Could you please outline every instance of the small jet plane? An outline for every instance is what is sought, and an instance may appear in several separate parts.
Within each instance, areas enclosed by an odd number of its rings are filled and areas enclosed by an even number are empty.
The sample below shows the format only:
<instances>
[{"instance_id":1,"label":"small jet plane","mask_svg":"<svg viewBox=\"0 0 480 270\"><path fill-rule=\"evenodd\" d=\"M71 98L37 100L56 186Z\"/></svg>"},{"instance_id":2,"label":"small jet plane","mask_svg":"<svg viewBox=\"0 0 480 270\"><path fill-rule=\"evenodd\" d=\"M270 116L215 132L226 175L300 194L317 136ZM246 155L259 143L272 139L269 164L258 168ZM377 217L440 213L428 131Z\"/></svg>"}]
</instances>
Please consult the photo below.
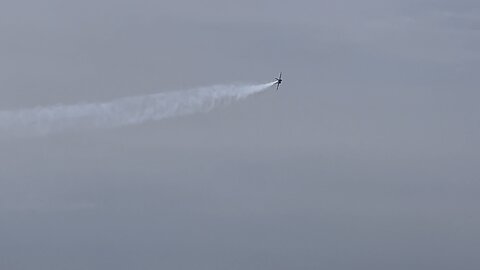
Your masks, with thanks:
<instances>
[{"instance_id":1,"label":"small jet plane","mask_svg":"<svg viewBox=\"0 0 480 270\"><path fill-rule=\"evenodd\" d=\"M277 91L279 87L282 82L282 74L281 72L278 78L275 78L276 82L274 83L277 85L276 88Z\"/></svg>"}]
</instances>

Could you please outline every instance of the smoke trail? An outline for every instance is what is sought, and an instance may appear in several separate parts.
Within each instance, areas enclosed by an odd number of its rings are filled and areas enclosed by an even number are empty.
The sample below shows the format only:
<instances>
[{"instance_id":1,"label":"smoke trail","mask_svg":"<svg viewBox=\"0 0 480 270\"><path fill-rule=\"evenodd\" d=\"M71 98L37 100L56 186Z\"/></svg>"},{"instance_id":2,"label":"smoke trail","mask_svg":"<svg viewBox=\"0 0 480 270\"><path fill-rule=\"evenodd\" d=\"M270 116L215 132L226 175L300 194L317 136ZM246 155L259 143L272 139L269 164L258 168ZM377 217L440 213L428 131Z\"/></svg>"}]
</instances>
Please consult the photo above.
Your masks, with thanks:
<instances>
[{"instance_id":1,"label":"smoke trail","mask_svg":"<svg viewBox=\"0 0 480 270\"><path fill-rule=\"evenodd\" d=\"M275 82L257 85L237 86L220 85L192 90L161 93L149 95L117 99L110 102L69 105L60 105L13 111L0 111L0 135L5 136L21 136L44 135L67 130L115 127L140 123L151 120L157 120L177 116L208 111L220 104L227 104L233 101L242 99L271 87Z\"/></svg>"}]
</instances>

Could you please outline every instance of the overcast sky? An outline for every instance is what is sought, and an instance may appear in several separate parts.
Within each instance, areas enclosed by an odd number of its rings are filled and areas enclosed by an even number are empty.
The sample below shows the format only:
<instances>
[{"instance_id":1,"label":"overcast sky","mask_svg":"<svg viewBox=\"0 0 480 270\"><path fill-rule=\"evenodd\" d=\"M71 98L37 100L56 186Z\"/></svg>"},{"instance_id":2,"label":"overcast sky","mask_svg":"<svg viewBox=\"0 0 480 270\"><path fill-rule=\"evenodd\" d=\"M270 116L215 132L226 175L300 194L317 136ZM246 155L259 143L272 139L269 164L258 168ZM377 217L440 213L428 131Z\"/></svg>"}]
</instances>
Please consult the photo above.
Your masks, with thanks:
<instances>
[{"instance_id":1,"label":"overcast sky","mask_svg":"<svg viewBox=\"0 0 480 270\"><path fill-rule=\"evenodd\" d=\"M15 270L234 269L412 269L480 269L480 105L480 2L476 0L388 0L294 1L250 0L237 1L109 0L64 1L58 0L25 1L1 0L0 5L0 111L59 104L107 101L115 98L235 82L265 83L283 71L285 80L278 92L268 91L212 112L119 128L79 131L34 138L12 138L0 140L0 269Z\"/></svg>"}]
</instances>

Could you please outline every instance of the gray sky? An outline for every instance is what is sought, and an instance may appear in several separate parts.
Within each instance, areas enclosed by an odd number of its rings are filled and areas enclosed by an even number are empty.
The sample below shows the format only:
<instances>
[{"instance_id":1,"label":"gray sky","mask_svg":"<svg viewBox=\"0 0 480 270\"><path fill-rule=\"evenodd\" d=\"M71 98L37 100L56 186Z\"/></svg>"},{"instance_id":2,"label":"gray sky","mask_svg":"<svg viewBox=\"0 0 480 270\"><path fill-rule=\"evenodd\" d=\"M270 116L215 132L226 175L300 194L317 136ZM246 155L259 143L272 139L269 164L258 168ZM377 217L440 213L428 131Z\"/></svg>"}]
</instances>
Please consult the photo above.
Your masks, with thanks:
<instances>
[{"instance_id":1,"label":"gray sky","mask_svg":"<svg viewBox=\"0 0 480 270\"><path fill-rule=\"evenodd\" d=\"M4 0L0 2L0 111L54 104L106 101L116 98L234 82L268 82L282 70L286 79L278 92L269 91L213 112L120 128L72 132L37 138L0 140L0 269L46 269L413 269L479 269L480 229L480 168L479 79L480 61L480 3L472 0L261 1L108 1L22 1Z\"/></svg>"}]
</instances>

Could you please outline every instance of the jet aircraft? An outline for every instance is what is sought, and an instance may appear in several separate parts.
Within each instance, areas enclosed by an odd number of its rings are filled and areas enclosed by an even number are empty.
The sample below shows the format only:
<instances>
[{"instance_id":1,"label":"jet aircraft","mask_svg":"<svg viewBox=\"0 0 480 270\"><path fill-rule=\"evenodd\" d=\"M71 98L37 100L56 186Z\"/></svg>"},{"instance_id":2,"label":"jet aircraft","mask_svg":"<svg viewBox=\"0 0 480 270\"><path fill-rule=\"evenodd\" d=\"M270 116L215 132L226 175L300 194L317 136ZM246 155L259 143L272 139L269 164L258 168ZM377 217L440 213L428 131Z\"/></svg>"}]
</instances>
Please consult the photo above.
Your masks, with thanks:
<instances>
[{"instance_id":1,"label":"jet aircraft","mask_svg":"<svg viewBox=\"0 0 480 270\"><path fill-rule=\"evenodd\" d=\"M278 78L275 78L276 82L274 83L277 85L276 88L277 91L279 87L282 82L282 74L281 72Z\"/></svg>"}]
</instances>

